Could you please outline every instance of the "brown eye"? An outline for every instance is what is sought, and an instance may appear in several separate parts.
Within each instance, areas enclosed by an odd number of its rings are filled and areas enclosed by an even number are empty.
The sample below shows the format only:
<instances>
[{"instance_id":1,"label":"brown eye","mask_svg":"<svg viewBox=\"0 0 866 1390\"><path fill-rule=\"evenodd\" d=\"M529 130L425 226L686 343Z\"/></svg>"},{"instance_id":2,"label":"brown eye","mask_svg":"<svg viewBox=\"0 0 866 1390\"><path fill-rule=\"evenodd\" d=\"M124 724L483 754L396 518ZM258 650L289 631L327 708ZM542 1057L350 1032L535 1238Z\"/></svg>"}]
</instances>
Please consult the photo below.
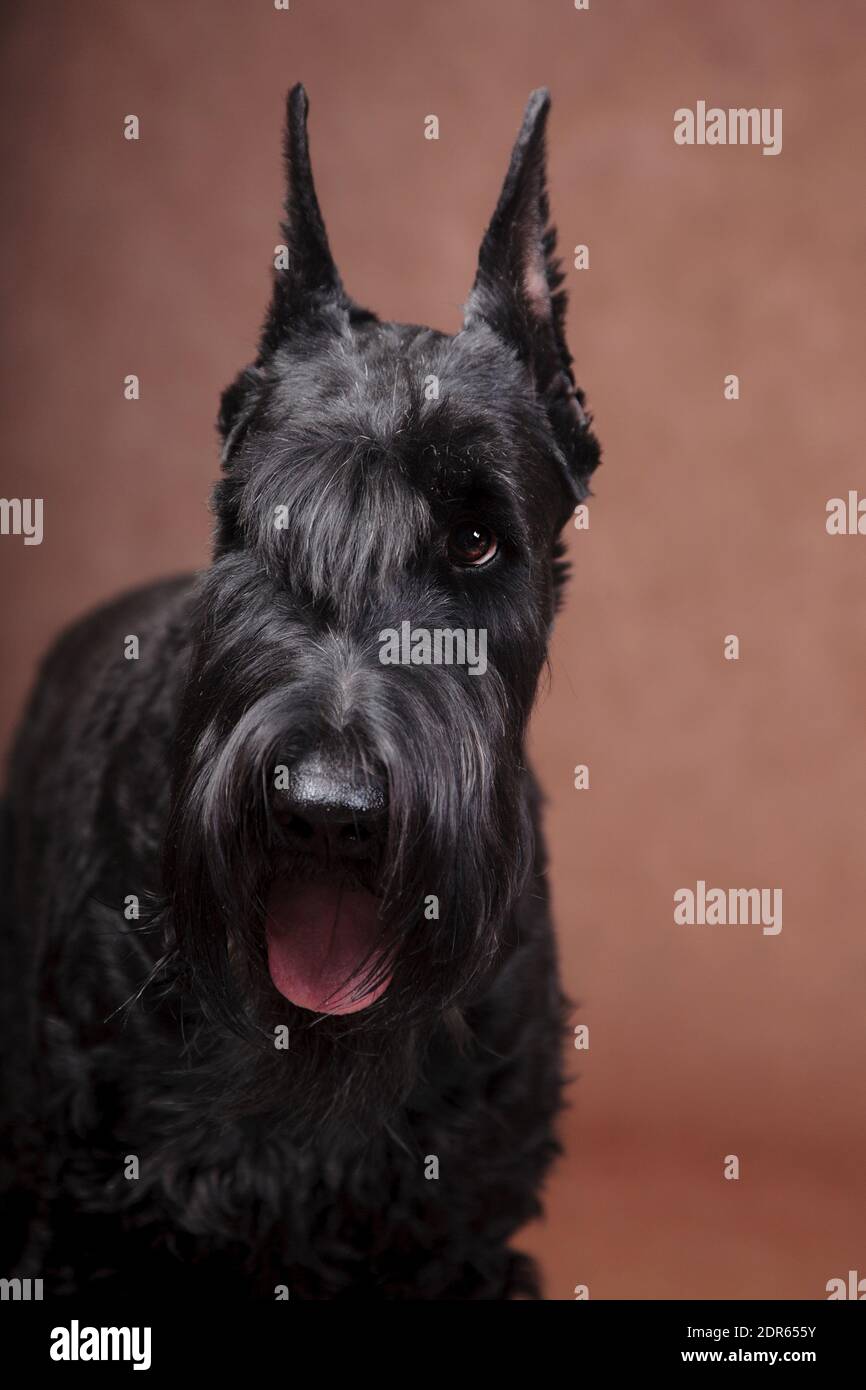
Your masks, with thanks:
<instances>
[{"instance_id":1,"label":"brown eye","mask_svg":"<svg viewBox=\"0 0 866 1390\"><path fill-rule=\"evenodd\" d=\"M488 526L470 519L462 519L453 525L449 534L448 543L449 557L452 563L464 566L476 567L484 565L494 558L498 549L498 540Z\"/></svg>"}]
</instances>

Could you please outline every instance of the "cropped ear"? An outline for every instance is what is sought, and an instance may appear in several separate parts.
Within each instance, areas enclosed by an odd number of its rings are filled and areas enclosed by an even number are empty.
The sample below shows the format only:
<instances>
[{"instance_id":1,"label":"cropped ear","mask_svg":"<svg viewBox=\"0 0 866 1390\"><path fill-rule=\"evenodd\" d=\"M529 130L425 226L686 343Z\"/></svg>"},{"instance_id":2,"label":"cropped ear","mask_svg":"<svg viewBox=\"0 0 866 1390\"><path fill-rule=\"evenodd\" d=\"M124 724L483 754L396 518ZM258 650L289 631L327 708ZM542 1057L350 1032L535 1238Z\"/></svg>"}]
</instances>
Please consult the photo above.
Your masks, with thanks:
<instances>
[{"instance_id":1,"label":"cropped ear","mask_svg":"<svg viewBox=\"0 0 866 1390\"><path fill-rule=\"evenodd\" d=\"M276 350L295 332L318 327L335 332L345 331L349 324L375 320L375 315L354 303L345 292L330 251L312 175L307 134L308 99L302 84L297 84L287 93L284 150L286 177L285 214L280 230L288 252L288 266L275 270L272 296L263 327L256 362L243 369L222 394L218 426L223 443L222 460L224 467L239 447L257 409L267 377L268 362Z\"/></svg>"},{"instance_id":2,"label":"cropped ear","mask_svg":"<svg viewBox=\"0 0 866 1390\"><path fill-rule=\"evenodd\" d=\"M530 371L565 462L567 482L578 501L587 495L589 477L599 461L599 447L589 428L590 418L584 409L584 394L576 387L564 327L567 294L561 287L564 278L555 255L556 232L550 225L546 177L545 129L551 98L543 87L530 95L499 200L481 246L475 282L466 305L464 327L468 331L483 323L511 345Z\"/></svg>"},{"instance_id":3,"label":"cropped ear","mask_svg":"<svg viewBox=\"0 0 866 1390\"><path fill-rule=\"evenodd\" d=\"M273 294L262 332L259 361L268 357L294 329L317 320L339 331L351 320L371 319L376 316L358 308L347 296L331 254L312 175L307 130L308 99L304 87L297 83L288 93L284 148L286 179L285 217L280 229L288 252L288 265L275 271Z\"/></svg>"}]
</instances>

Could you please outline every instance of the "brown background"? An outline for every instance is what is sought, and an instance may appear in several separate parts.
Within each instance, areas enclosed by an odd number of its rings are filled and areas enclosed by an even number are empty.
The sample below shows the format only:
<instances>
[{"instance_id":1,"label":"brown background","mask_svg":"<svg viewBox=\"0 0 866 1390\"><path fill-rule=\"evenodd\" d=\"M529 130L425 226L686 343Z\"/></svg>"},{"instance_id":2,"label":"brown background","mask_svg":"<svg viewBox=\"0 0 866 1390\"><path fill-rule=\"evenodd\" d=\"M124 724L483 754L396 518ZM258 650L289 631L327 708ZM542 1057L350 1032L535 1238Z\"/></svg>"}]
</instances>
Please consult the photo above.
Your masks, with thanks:
<instances>
[{"instance_id":1,"label":"brown background","mask_svg":"<svg viewBox=\"0 0 866 1390\"><path fill-rule=\"evenodd\" d=\"M551 198L564 249L588 242L592 269L571 274L570 335L606 451L587 532L569 536L576 574L534 726L534 758L547 791L555 903L567 986L592 1034L563 1128L567 1154L550 1186L546 1220L526 1236L543 1260L551 1299L588 1282L592 1297L822 1297L827 1279L866 1266L864 1054L864 573L866 538L828 538L825 502L865 483L861 440L865 12L857 0L616 3L540 0L293 0L289 14L241 0L68 2L7 8L3 82L5 399L3 495L45 497L45 544L0 538L4 734L10 732L39 652L62 623L123 585L206 562L217 392L250 356L264 304L280 194L279 141L283 91L299 77L309 89L314 162L333 247L351 292L386 316L455 330L526 95L539 83L552 87ZM777 938L752 927L673 927L673 891L700 878L723 887L782 887L785 925ZM784 107L783 149L676 147L672 111L696 103ZM141 375L141 402L123 401L122 377ZM572 790L575 763L590 764L591 790ZM139 114L141 142L122 139L122 118ZM741 400L723 400L723 376L740 374ZM725 634L740 636L740 662L722 660ZM723 1180L723 1157L740 1155L741 1180ZM422 138L427 113L441 119L439 143Z\"/></svg>"}]
</instances>

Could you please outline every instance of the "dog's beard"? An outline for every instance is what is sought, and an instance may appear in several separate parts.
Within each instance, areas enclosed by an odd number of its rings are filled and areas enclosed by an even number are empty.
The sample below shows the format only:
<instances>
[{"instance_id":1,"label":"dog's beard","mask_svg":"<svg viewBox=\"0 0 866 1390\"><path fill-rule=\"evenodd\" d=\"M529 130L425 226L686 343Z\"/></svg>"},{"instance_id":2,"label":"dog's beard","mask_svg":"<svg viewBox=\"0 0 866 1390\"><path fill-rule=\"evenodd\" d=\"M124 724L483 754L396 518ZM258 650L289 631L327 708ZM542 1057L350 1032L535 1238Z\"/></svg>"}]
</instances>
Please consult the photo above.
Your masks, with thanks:
<instances>
[{"instance_id":1,"label":"dog's beard","mask_svg":"<svg viewBox=\"0 0 866 1390\"><path fill-rule=\"evenodd\" d=\"M437 669L375 675L375 696L356 712L353 755L385 776L388 789L388 822L376 856L353 865L310 863L284 851L272 795L274 768L298 757L323 731L310 718L327 703L302 674L292 684L272 686L244 707L224 698L202 711L211 654L204 649L192 674L179 742L180 766L166 843L167 920L179 962L203 1018L223 1036L240 1035L262 1063L252 1093L245 1073L243 1106L280 1108L291 1094L295 1114L307 1113L326 1088L326 1109L363 1107L377 1113L411 1086L437 1021L456 1017L484 982L499 956L504 925L526 878L531 857L531 831L523 794L522 728L510 725L503 688L492 670L480 681ZM288 1051L275 1047L275 1036L288 1025Z\"/></svg>"}]
</instances>

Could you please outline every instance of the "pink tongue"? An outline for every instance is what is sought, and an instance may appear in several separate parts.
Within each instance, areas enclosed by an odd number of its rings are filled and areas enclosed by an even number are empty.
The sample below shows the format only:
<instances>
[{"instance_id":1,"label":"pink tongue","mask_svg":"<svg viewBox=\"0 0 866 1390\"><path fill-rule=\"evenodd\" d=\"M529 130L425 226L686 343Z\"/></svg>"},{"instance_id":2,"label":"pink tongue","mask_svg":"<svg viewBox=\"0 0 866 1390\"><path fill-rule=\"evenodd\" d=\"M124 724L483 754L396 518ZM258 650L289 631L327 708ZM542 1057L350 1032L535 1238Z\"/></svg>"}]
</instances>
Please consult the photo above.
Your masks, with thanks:
<instances>
[{"instance_id":1,"label":"pink tongue","mask_svg":"<svg viewBox=\"0 0 866 1390\"><path fill-rule=\"evenodd\" d=\"M278 879L271 887L268 902L266 929L269 971L278 992L298 1006L316 1012L342 1015L353 1013L373 1004L388 988L388 978L359 998L352 993L360 981L352 975L364 961L364 975L375 962L375 955L367 959L379 931L376 898L367 891L329 883L294 884Z\"/></svg>"}]
</instances>

